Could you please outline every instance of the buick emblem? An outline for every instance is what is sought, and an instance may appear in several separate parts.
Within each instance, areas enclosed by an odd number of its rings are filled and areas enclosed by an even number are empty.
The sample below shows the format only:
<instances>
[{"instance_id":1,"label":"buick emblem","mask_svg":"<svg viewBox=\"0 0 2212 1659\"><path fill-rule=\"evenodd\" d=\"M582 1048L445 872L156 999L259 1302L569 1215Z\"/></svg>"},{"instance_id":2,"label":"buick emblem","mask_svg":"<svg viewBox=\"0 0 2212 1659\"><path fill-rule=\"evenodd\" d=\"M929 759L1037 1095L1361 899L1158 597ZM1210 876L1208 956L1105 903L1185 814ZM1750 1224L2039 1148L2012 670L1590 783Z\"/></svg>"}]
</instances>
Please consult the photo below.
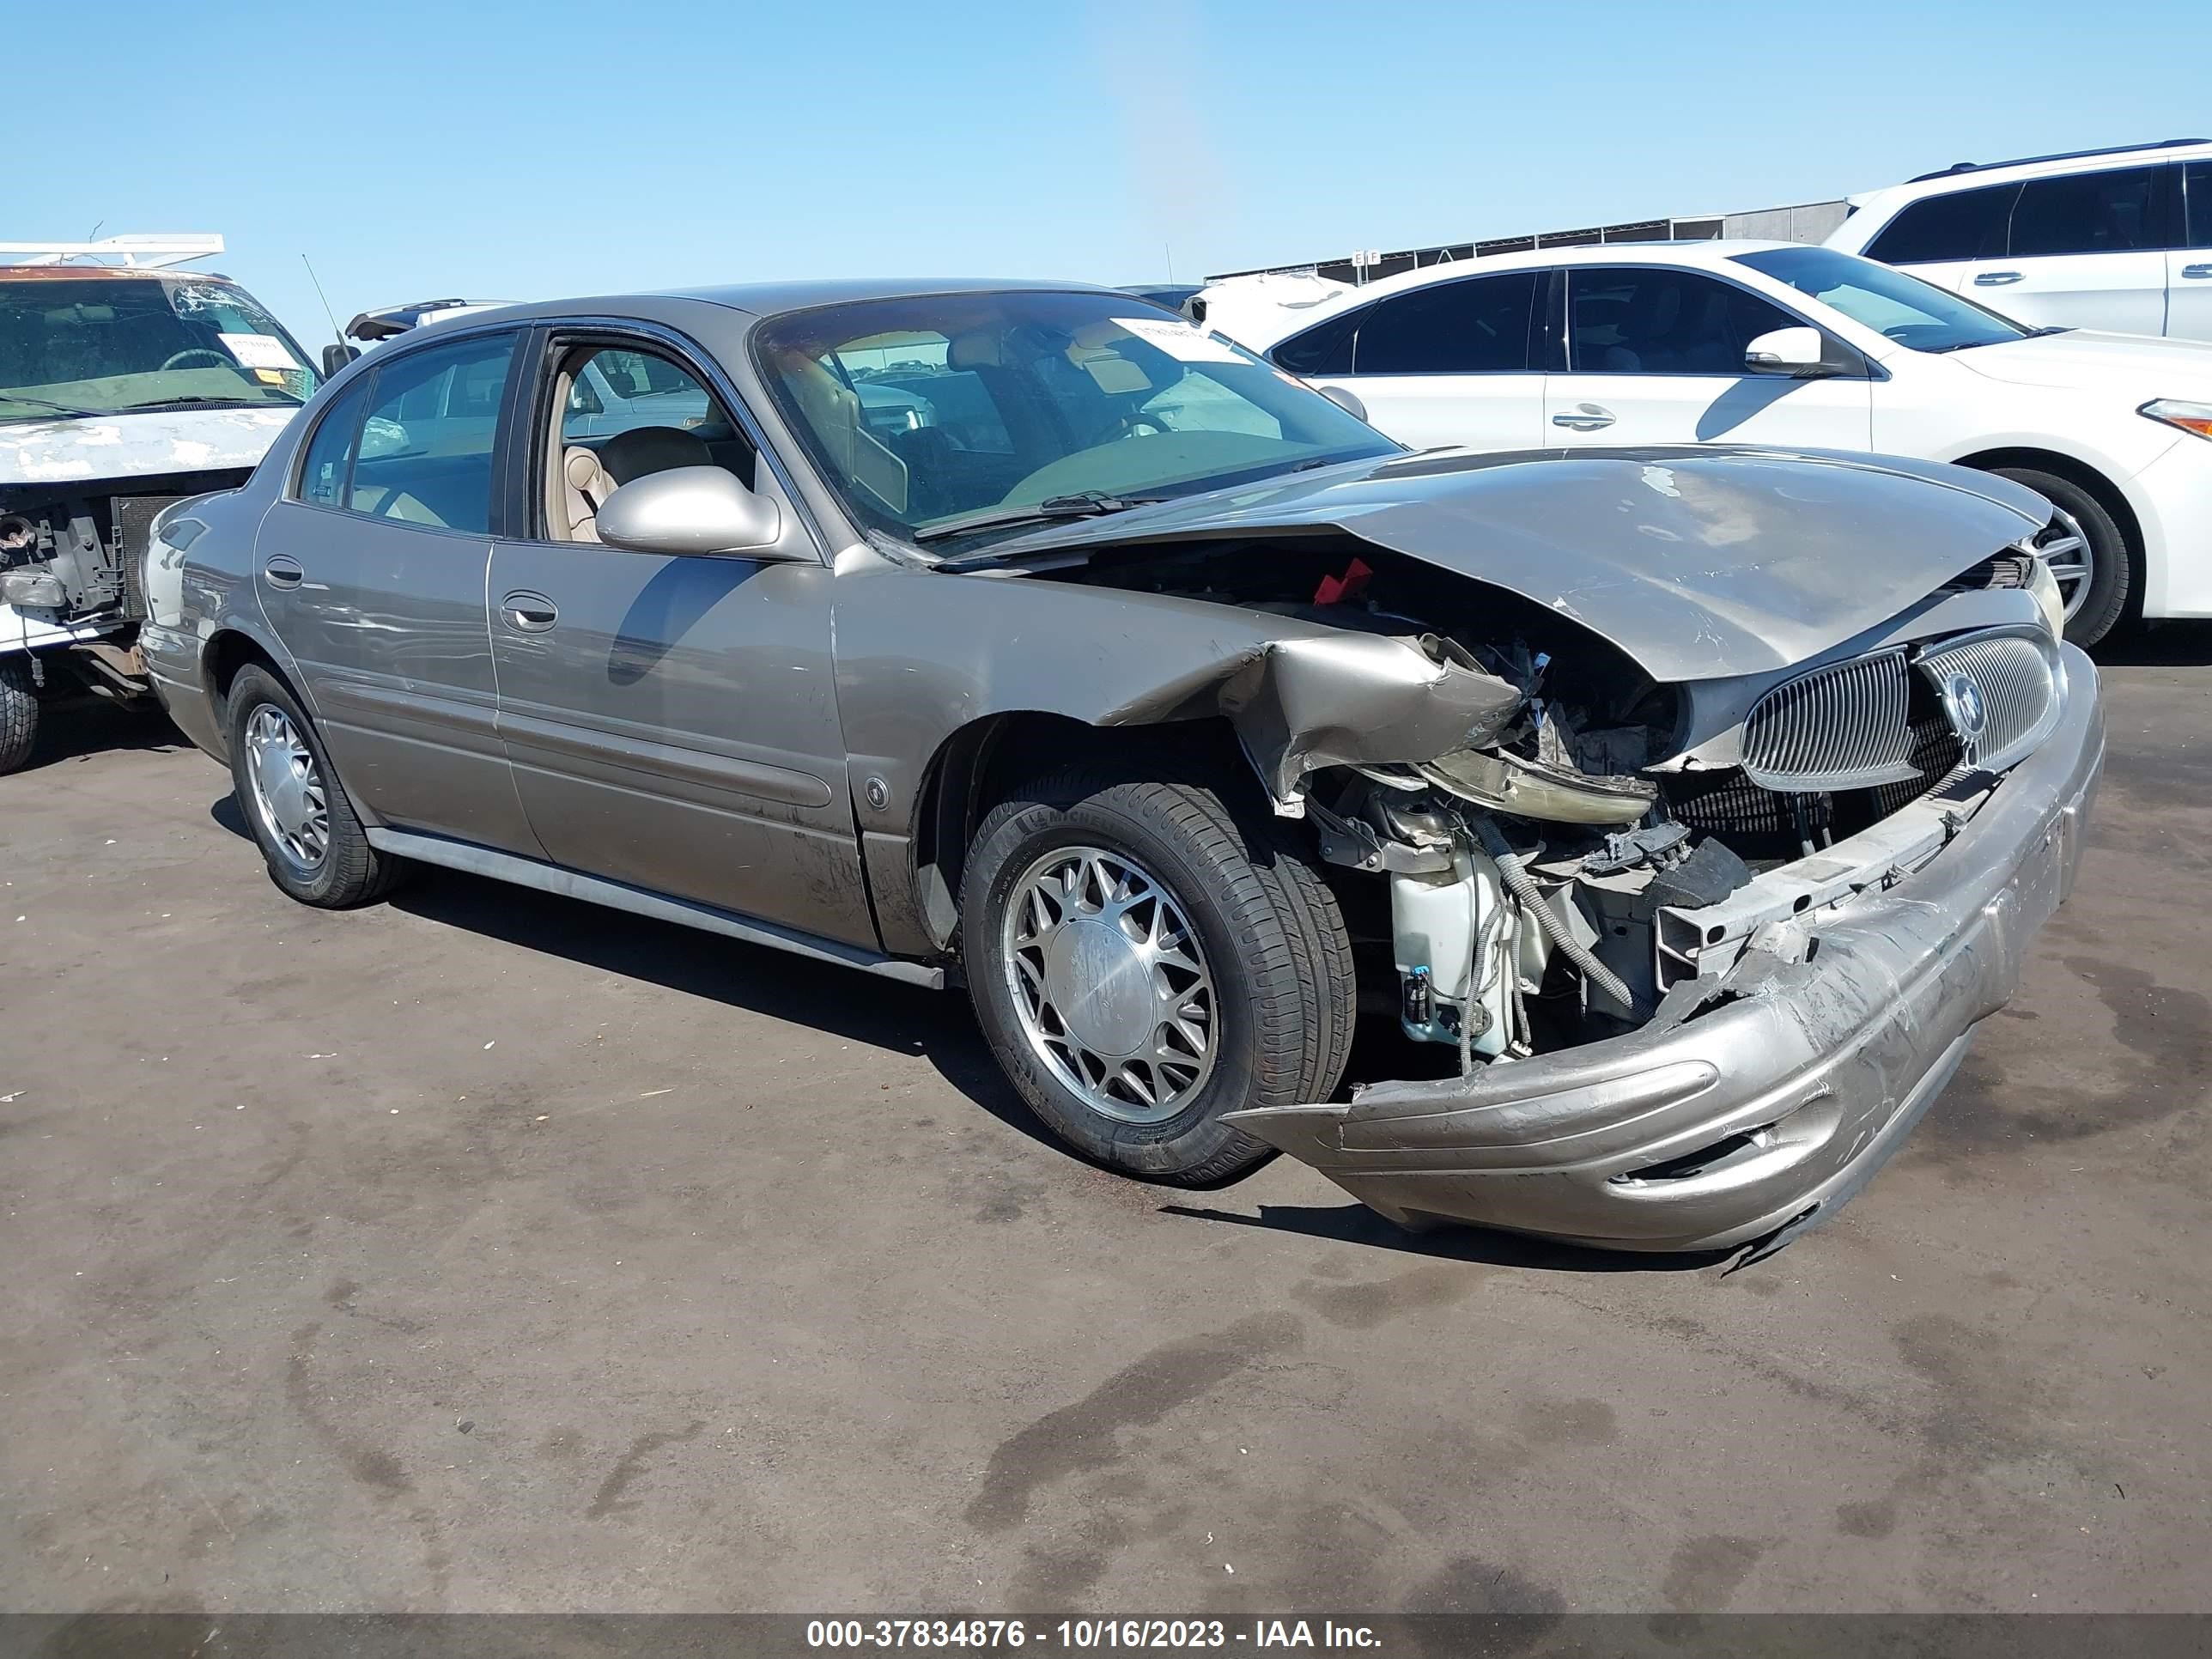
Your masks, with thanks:
<instances>
[{"instance_id":1,"label":"buick emblem","mask_svg":"<svg viewBox=\"0 0 2212 1659\"><path fill-rule=\"evenodd\" d=\"M1976 681L1966 672L1955 672L1948 677L1943 685L1943 696L1954 726L1960 738L1970 744L1982 735L1986 724L1986 709L1984 697Z\"/></svg>"}]
</instances>

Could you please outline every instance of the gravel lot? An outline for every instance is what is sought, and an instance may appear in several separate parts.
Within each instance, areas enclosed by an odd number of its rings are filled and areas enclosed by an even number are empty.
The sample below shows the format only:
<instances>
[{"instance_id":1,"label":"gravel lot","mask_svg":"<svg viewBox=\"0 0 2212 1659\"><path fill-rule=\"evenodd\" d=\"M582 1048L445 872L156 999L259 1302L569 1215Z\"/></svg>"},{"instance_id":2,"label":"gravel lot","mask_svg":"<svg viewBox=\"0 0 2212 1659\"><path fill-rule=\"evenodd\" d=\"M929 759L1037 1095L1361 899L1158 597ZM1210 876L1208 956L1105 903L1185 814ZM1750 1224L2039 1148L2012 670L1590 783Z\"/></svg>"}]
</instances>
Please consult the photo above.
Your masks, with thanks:
<instances>
[{"instance_id":1,"label":"gravel lot","mask_svg":"<svg viewBox=\"0 0 2212 1659\"><path fill-rule=\"evenodd\" d=\"M1185 1195L1091 1172L1045 1144L990 1066L963 1002L460 877L428 873L384 908L329 916L291 905L267 882L217 770L164 726L96 713L59 723L35 766L0 791L0 1607L13 1609L671 1609L1073 1611L2203 1608L2212 1551L2212 1339L2205 1060L2212 1039L2212 631L2166 629L2116 653L2106 673L2112 753L2082 885L2042 939L2027 982L1907 1150L1838 1222L1742 1273L1553 1250L1473 1232L1401 1235L1287 1160L1222 1192Z\"/></svg>"}]
</instances>

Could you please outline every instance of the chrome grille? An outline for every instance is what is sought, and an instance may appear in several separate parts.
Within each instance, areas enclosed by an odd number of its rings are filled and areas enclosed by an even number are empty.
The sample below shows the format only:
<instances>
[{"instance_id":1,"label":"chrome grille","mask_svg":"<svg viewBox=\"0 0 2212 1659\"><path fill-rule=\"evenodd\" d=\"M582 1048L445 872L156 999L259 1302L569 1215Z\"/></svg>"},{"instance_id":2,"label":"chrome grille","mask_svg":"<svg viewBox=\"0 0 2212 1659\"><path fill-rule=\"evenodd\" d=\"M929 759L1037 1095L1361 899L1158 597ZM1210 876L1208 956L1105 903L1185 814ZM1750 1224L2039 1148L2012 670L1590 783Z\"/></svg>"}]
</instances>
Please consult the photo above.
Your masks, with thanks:
<instances>
[{"instance_id":1,"label":"chrome grille","mask_svg":"<svg viewBox=\"0 0 2212 1659\"><path fill-rule=\"evenodd\" d=\"M2054 646L2048 635L2034 629L1998 629L1958 638L1921 651L1915 665L1936 690L1963 747L1965 763L1989 771L2002 770L2029 753L2045 738L2060 716Z\"/></svg>"},{"instance_id":2,"label":"chrome grille","mask_svg":"<svg viewBox=\"0 0 2212 1659\"><path fill-rule=\"evenodd\" d=\"M1746 722L1743 743L1743 771L1766 789L1791 792L1830 792L1889 784L1914 777L1908 714L1911 697L1910 672L1904 650L1893 649L1830 665L1783 684L1758 702Z\"/></svg>"}]
</instances>

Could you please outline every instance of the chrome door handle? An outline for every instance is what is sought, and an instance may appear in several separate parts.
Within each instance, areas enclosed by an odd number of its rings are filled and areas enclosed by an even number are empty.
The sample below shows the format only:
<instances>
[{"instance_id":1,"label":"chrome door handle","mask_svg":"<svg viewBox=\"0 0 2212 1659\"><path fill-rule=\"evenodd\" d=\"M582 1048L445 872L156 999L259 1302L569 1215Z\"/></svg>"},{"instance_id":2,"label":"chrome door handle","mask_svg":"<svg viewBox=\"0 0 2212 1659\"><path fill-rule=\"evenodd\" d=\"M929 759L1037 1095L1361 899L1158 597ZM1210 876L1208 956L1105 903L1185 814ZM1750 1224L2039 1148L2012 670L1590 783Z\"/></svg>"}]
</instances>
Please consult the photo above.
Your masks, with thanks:
<instances>
[{"instance_id":1,"label":"chrome door handle","mask_svg":"<svg viewBox=\"0 0 2212 1659\"><path fill-rule=\"evenodd\" d=\"M2212 264L2200 264L2184 266L2181 270L2181 276L2190 279L2212 279Z\"/></svg>"},{"instance_id":2,"label":"chrome door handle","mask_svg":"<svg viewBox=\"0 0 2212 1659\"><path fill-rule=\"evenodd\" d=\"M264 561L264 579L272 586L283 589L298 588L304 581L305 569L296 560L284 555L272 555Z\"/></svg>"},{"instance_id":3,"label":"chrome door handle","mask_svg":"<svg viewBox=\"0 0 2212 1659\"><path fill-rule=\"evenodd\" d=\"M550 630L557 622L557 609L550 599L531 591L519 590L507 594L501 603L501 614L508 627L519 632L538 633Z\"/></svg>"},{"instance_id":4,"label":"chrome door handle","mask_svg":"<svg viewBox=\"0 0 2212 1659\"><path fill-rule=\"evenodd\" d=\"M2022 273L2015 270L2002 270L1978 273L1973 280L1977 286L2001 286L2018 282L2022 279Z\"/></svg>"},{"instance_id":5,"label":"chrome door handle","mask_svg":"<svg viewBox=\"0 0 2212 1659\"><path fill-rule=\"evenodd\" d=\"M1572 410L1562 411L1552 416L1553 425L1578 431L1595 431L1609 426L1617 419L1613 414L1597 406L1585 404Z\"/></svg>"}]
</instances>

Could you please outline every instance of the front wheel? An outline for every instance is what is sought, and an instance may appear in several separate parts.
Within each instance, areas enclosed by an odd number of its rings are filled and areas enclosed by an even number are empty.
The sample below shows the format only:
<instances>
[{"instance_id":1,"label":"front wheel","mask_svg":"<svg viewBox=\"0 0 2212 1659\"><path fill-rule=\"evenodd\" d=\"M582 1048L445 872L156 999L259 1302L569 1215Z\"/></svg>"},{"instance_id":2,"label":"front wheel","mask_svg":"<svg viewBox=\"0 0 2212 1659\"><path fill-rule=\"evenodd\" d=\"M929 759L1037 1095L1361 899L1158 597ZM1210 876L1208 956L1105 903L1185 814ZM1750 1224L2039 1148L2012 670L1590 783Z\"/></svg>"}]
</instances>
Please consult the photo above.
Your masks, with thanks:
<instances>
[{"instance_id":1,"label":"front wheel","mask_svg":"<svg viewBox=\"0 0 2212 1659\"><path fill-rule=\"evenodd\" d=\"M18 654L0 658L0 776L18 769L28 761L35 743L40 708L28 657Z\"/></svg>"},{"instance_id":2,"label":"front wheel","mask_svg":"<svg viewBox=\"0 0 2212 1659\"><path fill-rule=\"evenodd\" d=\"M1126 1174L1194 1186L1224 1180L1263 1162L1270 1150L1219 1119L1237 1109L1327 1098L1348 1059L1354 1004L1348 941L1334 897L1299 849L1261 814L1235 814L1212 789L1195 784L1076 769L1020 789L985 818L967 865L961 908L964 964L979 1020L1000 1065L1036 1114L1075 1149Z\"/></svg>"},{"instance_id":3,"label":"front wheel","mask_svg":"<svg viewBox=\"0 0 2212 1659\"><path fill-rule=\"evenodd\" d=\"M2132 556L2118 523L2095 496L2068 479L2033 469L2002 467L1991 471L2042 494L2055 507L2053 522L2036 540L2057 583L2063 610L2065 639L2084 649L2103 640L2125 616L2135 585Z\"/></svg>"}]
</instances>

